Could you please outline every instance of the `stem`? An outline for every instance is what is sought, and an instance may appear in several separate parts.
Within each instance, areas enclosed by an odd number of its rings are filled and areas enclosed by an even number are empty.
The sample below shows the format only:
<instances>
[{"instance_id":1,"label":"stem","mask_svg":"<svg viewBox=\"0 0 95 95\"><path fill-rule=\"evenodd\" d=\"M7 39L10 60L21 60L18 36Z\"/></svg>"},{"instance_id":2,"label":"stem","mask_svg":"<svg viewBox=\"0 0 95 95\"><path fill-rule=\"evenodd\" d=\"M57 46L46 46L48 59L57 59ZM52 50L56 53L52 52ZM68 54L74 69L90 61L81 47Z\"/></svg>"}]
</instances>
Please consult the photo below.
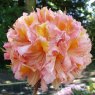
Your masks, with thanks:
<instances>
[{"instance_id":1,"label":"stem","mask_svg":"<svg viewBox=\"0 0 95 95\"><path fill-rule=\"evenodd\" d=\"M33 93L32 95L37 95L37 92L40 85L40 80L35 84L34 88Z\"/></svg>"}]
</instances>

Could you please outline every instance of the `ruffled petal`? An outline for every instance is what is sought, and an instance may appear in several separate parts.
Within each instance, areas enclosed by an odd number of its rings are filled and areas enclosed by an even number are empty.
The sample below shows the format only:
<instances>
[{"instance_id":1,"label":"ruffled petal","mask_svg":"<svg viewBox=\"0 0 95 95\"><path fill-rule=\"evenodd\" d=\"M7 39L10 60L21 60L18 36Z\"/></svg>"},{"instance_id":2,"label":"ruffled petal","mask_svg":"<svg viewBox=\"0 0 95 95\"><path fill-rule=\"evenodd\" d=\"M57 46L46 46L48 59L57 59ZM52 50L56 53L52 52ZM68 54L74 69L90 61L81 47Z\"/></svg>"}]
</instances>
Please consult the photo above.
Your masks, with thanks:
<instances>
[{"instance_id":1,"label":"ruffled petal","mask_svg":"<svg viewBox=\"0 0 95 95\"><path fill-rule=\"evenodd\" d=\"M21 56L28 52L28 51L31 46L32 45L26 45L24 46L18 47L17 50L18 52Z\"/></svg>"},{"instance_id":2,"label":"ruffled petal","mask_svg":"<svg viewBox=\"0 0 95 95\"><path fill-rule=\"evenodd\" d=\"M27 76L27 80L30 86L31 85L32 87L39 81L40 77L39 71L35 71L37 72L30 72L29 76Z\"/></svg>"}]
</instances>

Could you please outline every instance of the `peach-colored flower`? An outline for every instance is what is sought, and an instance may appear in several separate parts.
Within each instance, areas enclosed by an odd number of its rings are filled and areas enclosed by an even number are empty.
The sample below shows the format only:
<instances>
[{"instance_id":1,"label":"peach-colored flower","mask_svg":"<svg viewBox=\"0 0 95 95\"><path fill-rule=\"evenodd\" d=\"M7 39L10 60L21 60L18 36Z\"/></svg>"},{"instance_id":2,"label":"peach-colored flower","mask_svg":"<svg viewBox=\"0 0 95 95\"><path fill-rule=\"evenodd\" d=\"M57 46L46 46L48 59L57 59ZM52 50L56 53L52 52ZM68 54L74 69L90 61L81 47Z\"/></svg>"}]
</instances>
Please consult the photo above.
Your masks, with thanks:
<instances>
[{"instance_id":1,"label":"peach-colored flower","mask_svg":"<svg viewBox=\"0 0 95 95\"><path fill-rule=\"evenodd\" d=\"M37 9L37 12L33 12L29 14L25 13L14 23L13 28L10 28L7 34L8 42L4 44L4 49L5 47L6 51L4 55L6 59L10 59L11 61L11 67L15 76L16 79L27 79L28 83L33 86L37 83L37 81L41 80L41 86L44 91L47 89L47 84L48 84L52 83L56 89L61 83L68 83L70 82L81 73L86 66L91 63L91 59L92 55L90 54L91 48L91 42L87 33L85 29L82 27L80 22L78 22L70 16L67 15L61 11L54 12L51 10L49 10L45 7L41 9Z\"/></svg>"}]
</instances>

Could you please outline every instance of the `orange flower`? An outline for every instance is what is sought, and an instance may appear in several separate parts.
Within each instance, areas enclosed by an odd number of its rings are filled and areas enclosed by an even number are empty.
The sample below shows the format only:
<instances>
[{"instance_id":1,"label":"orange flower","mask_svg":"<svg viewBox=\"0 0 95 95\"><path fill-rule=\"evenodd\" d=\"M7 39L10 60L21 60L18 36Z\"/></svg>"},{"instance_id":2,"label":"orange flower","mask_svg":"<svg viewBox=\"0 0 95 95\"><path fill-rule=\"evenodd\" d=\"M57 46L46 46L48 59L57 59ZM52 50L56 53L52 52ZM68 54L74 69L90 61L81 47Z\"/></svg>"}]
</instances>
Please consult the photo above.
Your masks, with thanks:
<instances>
[{"instance_id":1,"label":"orange flower","mask_svg":"<svg viewBox=\"0 0 95 95\"><path fill-rule=\"evenodd\" d=\"M47 89L47 84L48 84L52 83L56 89L61 83L68 83L70 82L81 73L86 66L91 63L91 59L92 55L90 54L91 48L91 42L87 33L85 29L82 27L80 22L78 22L70 16L67 15L61 11L55 12L49 9L49 10L45 7L41 9L37 9L37 12L33 12L29 14L29 15L25 13L19 18L18 19L13 26L13 28L9 29L9 30L7 34L8 42L4 44L4 49L5 47L6 51L4 55L5 59L11 60L11 67L15 76L16 79L27 79L28 83L33 86L40 80L41 80L41 86L44 91Z\"/></svg>"}]
</instances>

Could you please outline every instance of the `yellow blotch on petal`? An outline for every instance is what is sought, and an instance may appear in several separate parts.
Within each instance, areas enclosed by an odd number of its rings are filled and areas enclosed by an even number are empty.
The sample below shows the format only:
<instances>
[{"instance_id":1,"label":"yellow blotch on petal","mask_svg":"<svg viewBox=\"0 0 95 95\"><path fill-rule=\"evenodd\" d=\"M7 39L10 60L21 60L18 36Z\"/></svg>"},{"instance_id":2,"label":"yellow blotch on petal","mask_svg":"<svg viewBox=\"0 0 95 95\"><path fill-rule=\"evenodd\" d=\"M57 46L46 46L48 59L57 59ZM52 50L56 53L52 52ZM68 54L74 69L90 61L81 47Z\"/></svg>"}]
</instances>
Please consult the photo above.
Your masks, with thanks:
<instances>
[{"instance_id":1,"label":"yellow blotch on petal","mask_svg":"<svg viewBox=\"0 0 95 95\"><path fill-rule=\"evenodd\" d=\"M18 27L17 31L20 39L18 40L24 41L28 41L26 32L27 32L26 28L22 26L23 27Z\"/></svg>"},{"instance_id":2,"label":"yellow blotch on petal","mask_svg":"<svg viewBox=\"0 0 95 95\"><path fill-rule=\"evenodd\" d=\"M78 39L73 39L70 44L69 50L70 50L74 49L78 47Z\"/></svg>"},{"instance_id":3,"label":"yellow blotch on petal","mask_svg":"<svg viewBox=\"0 0 95 95\"><path fill-rule=\"evenodd\" d=\"M43 24L42 24L36 27L36 28L38 35L45 37L47 40L49 38L49 34L46 26L46 23L45 23Z\"/></svg>"},{"instance_id":4,"label":"yellow blotch on petal","mask_svg":"<svg viewBox=\"0 0 95 95\"><path fill-rule=\"evenodd\" d=\"M69 20L66 25L66 30L68 34L70 34L72 29L73 29L72 25L72 21Z\"/></svg>"},{"instance_id":5,"label":"yellow blotch on petal","mask_svg":"<svg viewBox=\"0 0 95 95\"><path fill-rule=\"evenodd\" d=\"M60 22L58 26L59 29L61 30L65 30L66 25L65 24L64 22Z\"/></svg>"},{"instance_id":6,"label":"yellow blotch on petal","mask_svg":"<svg viewBox=\"0 0 95 95\"><path fill-rule=\"evenodd\" d=\"M20 72L23 74L28 74L31 70L29 67L22 65L20 69Z\"/></svg>"},{"instance_id":7,"label":"yellow blotch on petal","mask_svg":"<svg viewBox=\"0 0 95 95\"><path fill-rule=\"evenodd\" d=\"M42 47L45 52L49 51L48 50L48 42L46 41L42 41L44 42L41 42Z\"/></svg>"},{"instance_id":8,"label":"yellow blotch on petal","mask_svg":"<svg viewBox=\"0 0 95 95\"><path fill-rule=\"evenodd\" d=\"M70 21L64 21L66 22L62 21L58 24L58 28L61 30L65 30L69 35L71 33L70 29L71 31L73 27L72 26L72 21L68 20Z\"/></svg>"},{"instance_id":9,"label":"yellow blotch on petal","mask_svg":"<svg viewBox=\"0 0 95 95\"><path fill-rule=\"evenodd\" d=\"M25 17L25 19L24 19L27 25L29 26L33 23L34 19L34 17L30 15L30 16Z\"/></svg>"},{"instance_id":10,"label":"yellow blotch on petal","mask_svg":"<svg viewBox=\"0 0 95 95\"><path fill-rule=\"evenodd\" d=\"M56 58L56 62L57 64L62 62L64 58L64 56L59 53L56 52L55 54Z\"/></svg>"}]
</instances>

